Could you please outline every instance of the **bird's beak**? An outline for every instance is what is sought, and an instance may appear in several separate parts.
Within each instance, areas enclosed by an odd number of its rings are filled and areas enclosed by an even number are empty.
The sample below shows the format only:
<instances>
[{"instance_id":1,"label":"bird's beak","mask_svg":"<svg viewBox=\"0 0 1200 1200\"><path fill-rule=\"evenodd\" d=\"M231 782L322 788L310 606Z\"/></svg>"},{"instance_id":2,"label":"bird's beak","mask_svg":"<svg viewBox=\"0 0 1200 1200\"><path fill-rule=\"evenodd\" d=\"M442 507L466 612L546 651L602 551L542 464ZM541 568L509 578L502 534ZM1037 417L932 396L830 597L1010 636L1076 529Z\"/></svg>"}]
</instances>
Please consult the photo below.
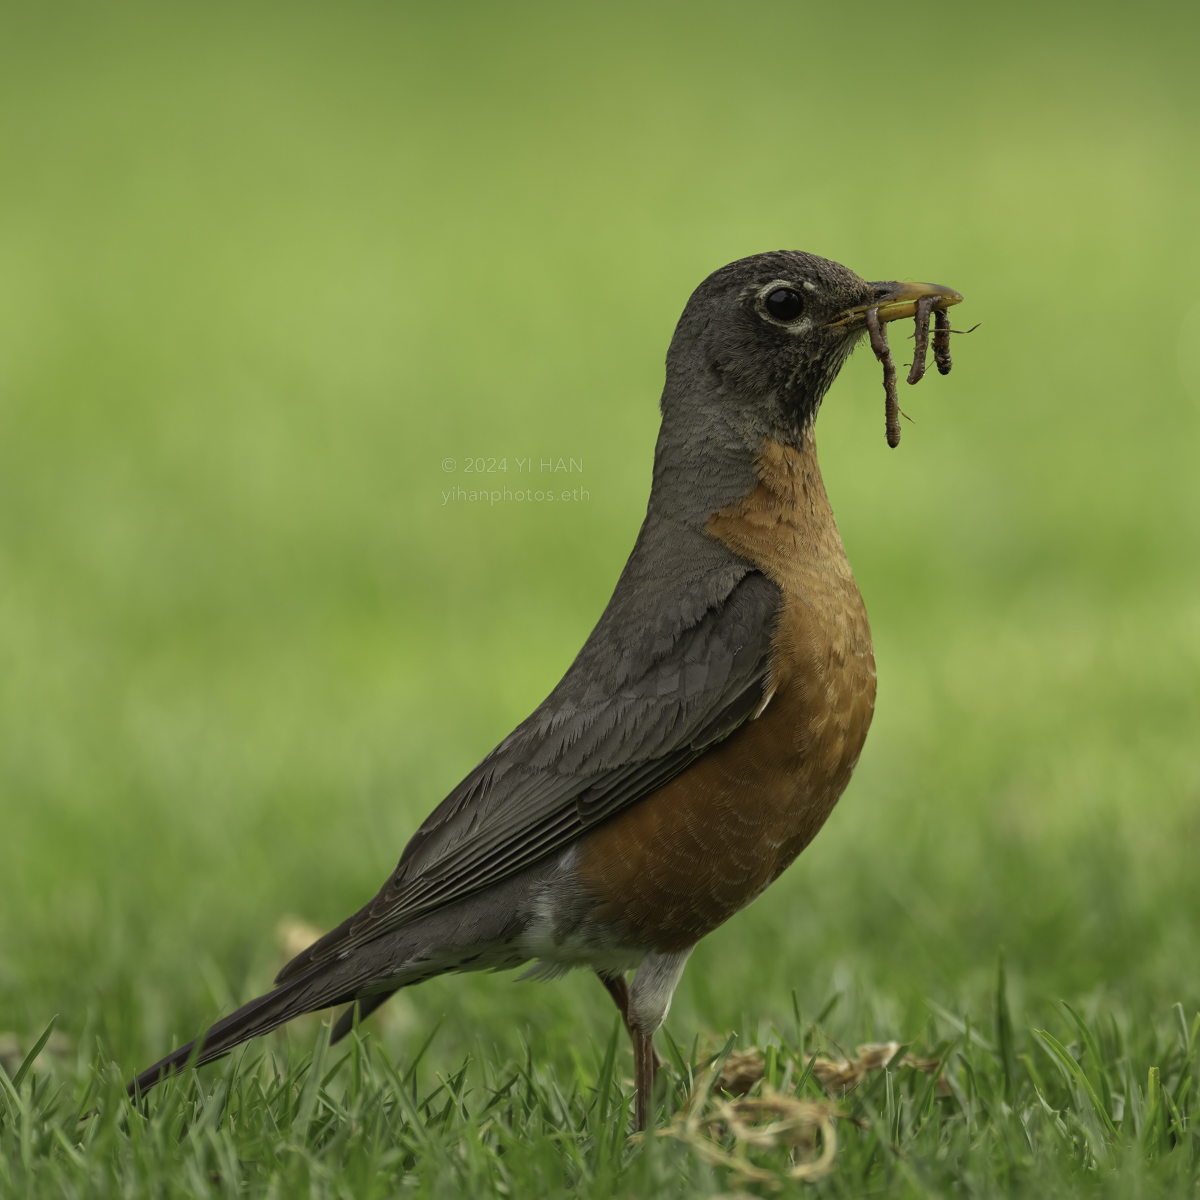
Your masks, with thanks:
<instances>
[{"instance_id":1,"label":"bird's beak","mask_svg":"<svg viewBox=\"0 0 1200 1200\"><path fill-rule=\"evenodd\" d=\"M885 281L869 284L877 298L870 302L844 311L829 323L830 327L843 326L852 327L864 324L868 309L877 308L880 322L909 318L916 316L918 301L928 297L934 298L930 311L942 311L961 302L964 297L956 291L945 286L928 283Z\"/></svg>"}]
</instances>

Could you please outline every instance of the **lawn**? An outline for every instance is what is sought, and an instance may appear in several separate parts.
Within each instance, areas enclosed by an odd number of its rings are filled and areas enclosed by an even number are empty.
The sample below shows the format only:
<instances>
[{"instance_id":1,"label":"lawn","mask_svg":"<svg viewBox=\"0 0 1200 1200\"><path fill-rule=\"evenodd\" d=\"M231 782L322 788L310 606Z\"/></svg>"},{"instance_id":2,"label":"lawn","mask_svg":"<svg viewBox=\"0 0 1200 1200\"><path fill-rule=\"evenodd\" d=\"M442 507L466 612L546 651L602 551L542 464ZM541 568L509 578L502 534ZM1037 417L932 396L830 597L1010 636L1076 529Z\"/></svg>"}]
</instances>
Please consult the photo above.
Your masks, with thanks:
<instances>
[{"instance_id":1,"label":"lawn","mask_svg":"<svg viewBox=\"0 0 1200 1200\"><path fill-rule=\"evenodd\" d=\"M254 3L3 6L0 33L0 1195L264 1195L1197 1194L1195 1022L1200 1005L1200 299L1200 106L1193 59L1200 18L1190 6L634 5ZM421 818L554 685L602 610L644 514L666 343L691 288L729 259L775 247L810 249L874 278L930 279L963 292L953 374L905 390L902 446L886 448L879 365L858 352L827 399L817 431L825 480L872 623L880 683L875 723L851 786L813 847L760 899L697 948L662 1034L672 1112L716 1055L762 1050L766 1086L823 1102L810 1054L854 1056L857 1044L899 1042L894 1062L841 1094L833 1169L813 1183L782 1176L822 1145L748 1151L767 1179L706 1160L705 1134L627 1141L632 1061L602 987L582 973L548 984L487 975L438 979L399 996L348 1046L326 1049L315 1017L128 1108L117 1084L268 983L282 958L281 922L328 928L375 893ZM505 486L568 478L571 501L508 501ZM494 505L452 495L493 458ZM944 1060L940 1077L904 1066L903 1053ZM19 1066L55 1016L53 1035L29 1072Z\"/></svg>"}]
</instances>

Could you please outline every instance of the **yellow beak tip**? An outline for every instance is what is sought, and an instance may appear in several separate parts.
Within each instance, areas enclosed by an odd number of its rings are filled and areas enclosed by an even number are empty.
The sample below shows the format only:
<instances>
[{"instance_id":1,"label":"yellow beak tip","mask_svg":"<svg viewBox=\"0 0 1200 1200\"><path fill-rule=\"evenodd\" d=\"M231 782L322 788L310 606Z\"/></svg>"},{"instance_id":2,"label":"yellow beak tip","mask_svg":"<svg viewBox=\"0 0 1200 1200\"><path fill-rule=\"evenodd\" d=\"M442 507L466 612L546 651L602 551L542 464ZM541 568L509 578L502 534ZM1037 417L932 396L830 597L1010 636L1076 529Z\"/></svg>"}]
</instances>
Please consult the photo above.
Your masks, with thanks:
<instances>
[{"instance_id":1,"label":"yellow beak tip","mask_svg":"<svg viewBox=\"0 0 1200 1200\"><path fill-rule=\"evenodd\" d=\"M938 284L910 282L872 283L879 298L871 302L845 311L831 322L832 327L855 323L864 318L868 309L877 308L880 323L916 316L918 301L933 297L934 301L931 307L933 311L942 311L963 301L962 294L953 289Z\"/></svg>"}]
</instances>

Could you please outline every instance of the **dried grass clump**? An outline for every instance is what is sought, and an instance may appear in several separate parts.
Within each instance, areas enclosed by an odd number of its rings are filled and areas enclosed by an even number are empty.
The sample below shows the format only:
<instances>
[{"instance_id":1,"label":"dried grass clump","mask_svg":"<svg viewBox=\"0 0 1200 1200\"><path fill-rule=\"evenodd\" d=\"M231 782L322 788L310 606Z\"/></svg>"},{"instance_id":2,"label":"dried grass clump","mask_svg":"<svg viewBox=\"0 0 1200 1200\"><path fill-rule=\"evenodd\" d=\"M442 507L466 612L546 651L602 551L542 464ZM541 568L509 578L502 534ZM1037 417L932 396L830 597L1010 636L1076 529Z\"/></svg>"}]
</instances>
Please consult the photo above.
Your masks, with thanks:
<instances>
[{"instance_id":1,"label":"dried grass clump","mask_svg":"<svg viewBox=\"0 0 1200 1200\"><path fill-rule=\"evenodd\" d=\"M767 1089L761 1097L733 1099L712 1096L713 1085L728 1076L714 1064L701 1076L683 1109L657 1135L677 1138L692 1147L705 1162L733 1170L744 1179L780 1187L782 1180L813 1181L831 1173L837 1148L835 1120L842 1115L831 1102L803 1100ZM779 1147L790 1147L789 1166L776 1171L749 1161L748 1152L768 1150ZM750 1052L730 1057L740 1060L741 1067L750 1071L752 1058L758 1056L758 1079L762 1075L760 1055Z\"/></svg>"},{"instance_id":2,"label":"dried grass clump","mask_svg":"<svg viewBox=\"0 0 1200 1200\"><path fill-rule=\"evenodd\" d=\"M814 1073L828 1093L835 1095L861 1082L868 1072L882 1069L890 1065L902 1046L899 1042L892 1041L887 1043L866 1043L856 1047L856 1057L838 1061L817 1055L810 1056ZM928 1074L936 1075L942 1066L939 1058L918 1058L906 1053L892 1065L899 1067L909 1067ZM944 1079L938 1079L938 1086L944 1095L949 1091Z\"/></svg>"},{"instance_id":3,"label":"dried grass clump","mask_svg":"<svg viewBox=\"0 0 1200 1200\"><path fill-rule=\"evenodd\" d=\"M812 1072L830 1095L835 1096L859 1083L870 1071L881 1070L890 1064L900 1050L901 1043L893 1041L886 1043L866 1043L855 1048L857 1057L837 1060L815 1054L809 1055L806 1061L812 1063ZM730 1053L717 1081L718 1088L734 1096L744 1096L763 1078L764 1058L756 1048L743 1053ZM937 1074L942 1063L939 1058L919 1058L907 1053L892 1065L912 1068L928 1074ZM939 1091L946 1095L948 1085L938 1080Z\"/></svg>"}]
</instances>

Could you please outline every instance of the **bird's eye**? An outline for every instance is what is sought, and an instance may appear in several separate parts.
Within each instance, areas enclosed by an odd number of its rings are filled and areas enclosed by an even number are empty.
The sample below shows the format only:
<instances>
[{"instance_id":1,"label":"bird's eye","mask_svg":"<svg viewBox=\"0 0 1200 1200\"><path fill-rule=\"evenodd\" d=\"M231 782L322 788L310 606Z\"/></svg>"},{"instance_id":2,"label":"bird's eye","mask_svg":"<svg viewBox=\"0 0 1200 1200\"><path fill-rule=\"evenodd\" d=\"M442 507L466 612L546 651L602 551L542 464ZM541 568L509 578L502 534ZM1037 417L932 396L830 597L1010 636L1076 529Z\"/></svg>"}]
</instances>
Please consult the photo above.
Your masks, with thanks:
<instances>
[{"instance_id":1,"label":"bird's eye","mask_svg":"<svg viewBox=\"0 0 1200 1200\"><path fill-rule=\"evenodd\" d=\"M804 304L802 297L795 291L789 288L777 288L770 292L765 299L765 306L767 311L774 319L784 322L790 322L796 320L803 310Z\"/></svg>"}]
</instances>

